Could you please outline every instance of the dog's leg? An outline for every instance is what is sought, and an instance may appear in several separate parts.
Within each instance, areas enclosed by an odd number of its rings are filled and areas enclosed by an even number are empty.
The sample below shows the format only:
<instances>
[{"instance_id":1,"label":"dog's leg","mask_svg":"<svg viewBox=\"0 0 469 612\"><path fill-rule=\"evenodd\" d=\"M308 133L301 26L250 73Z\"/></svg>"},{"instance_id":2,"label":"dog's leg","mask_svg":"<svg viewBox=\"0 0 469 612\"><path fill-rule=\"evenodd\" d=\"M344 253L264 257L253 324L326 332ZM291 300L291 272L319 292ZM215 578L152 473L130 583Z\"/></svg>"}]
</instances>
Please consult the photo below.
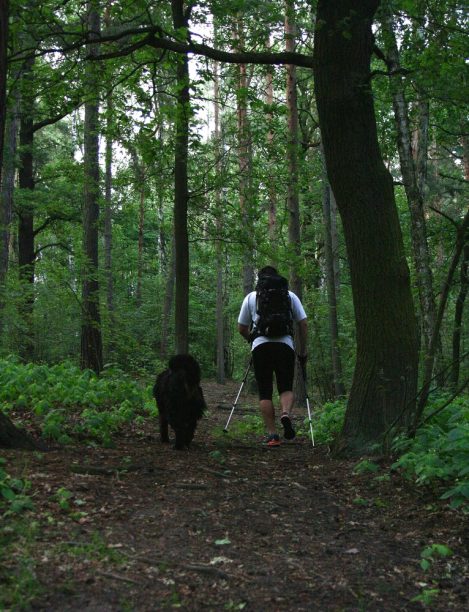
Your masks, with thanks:
<instances>
[{"instance_id":1,"label":"dog's leg","mask_svg":"<svg viewBox=\"0 0 469 612\"><path fill-rule=\"evenodd\" d=\"M160 439L162 443L169 443L168 422L165 415L164 415L160 412L159 416L160 432Z\"/></svg>"},{"instance_id":2,"label":"dog's leg","mask_svg":"<svg viewBox=\"0 0 469 612\"><path fill-rule=\"evenodd\" d=\"M186 447L185 432L183 428L176 428L175 431L175 449L180 450L184 450Z\"/></svg>"}]
</instances>

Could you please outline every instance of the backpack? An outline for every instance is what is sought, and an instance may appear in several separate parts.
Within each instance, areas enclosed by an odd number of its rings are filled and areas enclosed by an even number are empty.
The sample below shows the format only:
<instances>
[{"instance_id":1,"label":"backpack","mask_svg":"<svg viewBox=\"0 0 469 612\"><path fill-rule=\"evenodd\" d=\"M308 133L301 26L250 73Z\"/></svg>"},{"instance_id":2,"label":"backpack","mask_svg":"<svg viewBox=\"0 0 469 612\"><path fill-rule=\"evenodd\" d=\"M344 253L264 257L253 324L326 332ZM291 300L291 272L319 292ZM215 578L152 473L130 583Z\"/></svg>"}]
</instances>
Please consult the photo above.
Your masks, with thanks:
<instances>
[{"instance_id":1,"label":"backpack","mask_svg":"<svg viewBox=\"0 0 469 612\"><path fill-rule=\"evenodd\" d=\"M276 337L293 334L293 318L291 300L288 289L288 282L284 277L277 275L266 275L259 278L256 288L256 311L259 316L259 318L255 325L254 336Z\"/></svg>"}]
</instances>

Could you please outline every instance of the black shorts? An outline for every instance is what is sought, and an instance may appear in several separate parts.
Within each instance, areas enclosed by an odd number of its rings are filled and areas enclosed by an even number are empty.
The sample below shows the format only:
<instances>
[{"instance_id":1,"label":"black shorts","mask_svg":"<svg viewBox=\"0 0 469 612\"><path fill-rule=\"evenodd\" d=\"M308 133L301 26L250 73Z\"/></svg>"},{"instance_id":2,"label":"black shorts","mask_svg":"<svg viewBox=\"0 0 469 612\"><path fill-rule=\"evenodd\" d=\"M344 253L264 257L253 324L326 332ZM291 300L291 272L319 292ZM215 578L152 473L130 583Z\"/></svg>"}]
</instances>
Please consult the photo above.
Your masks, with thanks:
<instances>
[{"instance_id":1,"label":"black shorts","mask_svg":"<svg viewBox=\"0 0 469 612\"><path fill-rule=\"evenodd\" d=\"M288 345L282 342L266 342L259 345L254 349L252 354L255 377L258 385L259 397L260 400L271 400L273 391L273 375L275 372L278 393L280 394L286 391L292 391L294 374L295 354L293 349Z\"/></svg>"}]
</instances>

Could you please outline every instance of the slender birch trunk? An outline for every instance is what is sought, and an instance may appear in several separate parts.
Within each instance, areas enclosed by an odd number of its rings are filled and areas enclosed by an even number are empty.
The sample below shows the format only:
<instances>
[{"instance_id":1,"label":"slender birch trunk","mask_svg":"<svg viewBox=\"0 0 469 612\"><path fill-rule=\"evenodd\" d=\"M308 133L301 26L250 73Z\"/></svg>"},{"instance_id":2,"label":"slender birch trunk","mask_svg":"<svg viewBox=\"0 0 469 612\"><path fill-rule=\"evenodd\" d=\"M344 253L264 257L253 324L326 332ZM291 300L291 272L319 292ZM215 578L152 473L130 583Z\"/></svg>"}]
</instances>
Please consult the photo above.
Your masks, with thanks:
<instances>
[{"instance_id":1,"label":"slender birch trunk","mask_svg":"<svg viewBox=\"0 0 469 612\"><path fill-rule=\"evenodd\" d=\"M268 160L268 228L269 238L274 248L272 250L273 254L272 261L276 265L275 249L277 225L277 193L275 181L275 165L272 154L274 139L274 134L272 126L272 121L273 117L272 113L273 99L273 84L274 66L267 66L266 85L266 104L269 109L267 115L268 130L267 134ZM270 48L270 36L267 42L267 47Z\"/></svg>"}]
</instances>

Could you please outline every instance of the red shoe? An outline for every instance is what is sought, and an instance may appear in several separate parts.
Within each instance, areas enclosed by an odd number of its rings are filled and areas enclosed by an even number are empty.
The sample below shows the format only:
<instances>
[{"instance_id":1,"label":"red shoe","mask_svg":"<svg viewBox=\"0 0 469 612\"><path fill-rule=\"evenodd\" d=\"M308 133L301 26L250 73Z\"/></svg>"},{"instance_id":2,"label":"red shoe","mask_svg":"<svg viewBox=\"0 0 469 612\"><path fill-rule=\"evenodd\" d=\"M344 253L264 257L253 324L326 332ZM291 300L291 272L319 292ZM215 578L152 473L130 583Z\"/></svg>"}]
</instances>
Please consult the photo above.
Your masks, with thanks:
<instances>
[{"instance_id":1,"label":"red shoe","mask_svg":"<svg viewBox=\"0 0 469 612\"><path fill-rule=\"evenodd\" d=\"M270 434L265 442L268 447L275 447L280 446L281 442L279 437L278 434Z\"/></svg>"}]
</instances>

